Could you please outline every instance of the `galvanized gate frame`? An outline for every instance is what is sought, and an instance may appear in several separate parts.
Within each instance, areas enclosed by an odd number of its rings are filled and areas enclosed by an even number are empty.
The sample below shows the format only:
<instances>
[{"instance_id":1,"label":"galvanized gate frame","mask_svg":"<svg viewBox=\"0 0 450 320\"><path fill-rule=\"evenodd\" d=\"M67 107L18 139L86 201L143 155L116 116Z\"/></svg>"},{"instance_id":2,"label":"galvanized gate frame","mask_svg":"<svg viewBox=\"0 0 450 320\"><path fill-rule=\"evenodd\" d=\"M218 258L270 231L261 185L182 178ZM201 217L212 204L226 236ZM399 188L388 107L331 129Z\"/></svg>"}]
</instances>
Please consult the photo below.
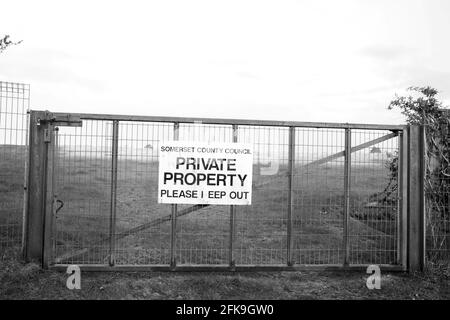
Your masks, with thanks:
<instances>
[{"instance_id":1,"label":"galvanized gate frame","mask_svg":"<svg viewBox=\"0 0 450 320\"><path fill-rule=\"evenodd\" d=\"M55 259L52 238L54 234L57 197L53 191L54 180L53 163L54 159L55 133L59 126L82 126L82 120L109 120L113 122L112 171L110 230L108 239L110 252L108 265L79 265L84 271L269 271L288 271L317 269L332 270L365 270L367 265L349 264L349 239L348 235L350 203L349 198L351 169L350 164L351 154L397 136L399 140L399 183L398 222L397 265L381 265L383 270L398 271L414 271L423 269L425 260L424 195L424 161L425 131L422 126L326 123L196 118L137 116L92 114L56 113L44 111L30 111L28 184L25 200L25 211L23 253L27 261L34 260L40 262L42 267L65 270L69 264L64 264L65 259L84 253L87 249L78 251ZM287 248L287 265L236 265L233 256L233 247L235 235L235 206L230 206L229 265L188 265L178 266L174 256L176 222L177 218L208 206L209 205L194 205L183 210L178 210L177 205L172 205L172 213L116 235L115 231L117 176L118 131L120 121L158 122L174 123L174 138L178 139L179 123L193 123L231 125L233 129L233 142L237 142L237 131L240 125L251 126L272 126L289 128L289 148L288 169L283 174L288 177L289 192L288 197ZM324 128L345 129L345 150L307 164L306 166L322 164L344 156L344 215L343 219L344 233L343 243L344 257L341 265L295 265L292 260L292 235L293 177L295 134L295 127L304 128ZM119 239L162 223L171 221L171 256L170 265L115 265L114 257L115 243ZM390 130L392 133L356 146L351 145L351 129Z\"/></svg>"}]
</instances>

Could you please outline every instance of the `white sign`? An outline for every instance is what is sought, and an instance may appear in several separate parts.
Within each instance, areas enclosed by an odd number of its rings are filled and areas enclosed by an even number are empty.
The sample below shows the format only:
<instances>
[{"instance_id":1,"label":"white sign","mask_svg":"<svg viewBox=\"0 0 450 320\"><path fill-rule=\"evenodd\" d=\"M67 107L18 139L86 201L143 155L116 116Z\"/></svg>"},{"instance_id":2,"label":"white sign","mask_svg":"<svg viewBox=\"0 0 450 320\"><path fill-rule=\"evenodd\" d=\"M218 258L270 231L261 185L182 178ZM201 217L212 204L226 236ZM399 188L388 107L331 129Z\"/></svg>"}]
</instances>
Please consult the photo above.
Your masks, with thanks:
<instances>
[{"instance_id":1,"label":"white sign","mask_svg":"<svg viewBox=\"0 0 450 320\"><path fill-rule=\"evenodd\" d=\"M236 143L205 143L186 141L169 141L159 143L159 170L158 193L158 203L173 204L209 204L232 205L251 205L253 152L252 146L248 144Z\"/></svg>"}]
</instances>

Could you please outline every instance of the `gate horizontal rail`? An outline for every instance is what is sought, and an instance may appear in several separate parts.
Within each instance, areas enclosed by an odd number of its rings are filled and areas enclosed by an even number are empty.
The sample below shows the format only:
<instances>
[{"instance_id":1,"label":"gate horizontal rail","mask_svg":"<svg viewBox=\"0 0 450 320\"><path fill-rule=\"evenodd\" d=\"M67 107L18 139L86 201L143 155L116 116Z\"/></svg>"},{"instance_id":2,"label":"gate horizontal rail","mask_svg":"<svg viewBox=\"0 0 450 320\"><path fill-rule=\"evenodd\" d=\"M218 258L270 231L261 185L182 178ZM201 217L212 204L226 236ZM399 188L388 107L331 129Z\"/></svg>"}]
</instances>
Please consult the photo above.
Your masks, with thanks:
<instances>
[{"instance_id":1,"label":"gate horizontal rail","mask_svg":"<svg viewBox=\"0 0 450 320\"><path fill-rule=\"evenodd\" d=\"M72 116L85 120L101 120L122 121L145 122L179 123L194 124L240 125L251 126L285 127L319 128L342 129L352 129L385 130L400 131L404 129L405 125L366 124L344 123L309 122L285 121L259 120L236 119L202 118L167 117L165 116L145 116L123 115L101 114L77 113L71 113ZM67 118L67 113L60 113L56 112L52 113L56 118L65 119Z\"/></svg>"},{"instance_id":2,"label":"gate horizontal rail","mask_svg":"<svg viewBox=\"0 0 450 320\"><path fill-rule=\"evenodd\" d=\"M173 267L166 265L121 265L113 266L88 264L90 265L78 265L82 271L99 272L107 271L112 272L170 272L168 271L177 272L241 272L296 271L361 271L365 272L367 269L367 264L357 265L350 265L344 266L340 264L332 265L296 265L292 266L282 265L257 265L253 266L249 265L239 265L235 266L223 265L185 265ZM400 266L390 265L384 265L379 265L381 271L392 272L405 272L404 268ZM66 271L69 264L61 264L50 266L49 269L64 272Z\"/></svg>"}]
</instances>

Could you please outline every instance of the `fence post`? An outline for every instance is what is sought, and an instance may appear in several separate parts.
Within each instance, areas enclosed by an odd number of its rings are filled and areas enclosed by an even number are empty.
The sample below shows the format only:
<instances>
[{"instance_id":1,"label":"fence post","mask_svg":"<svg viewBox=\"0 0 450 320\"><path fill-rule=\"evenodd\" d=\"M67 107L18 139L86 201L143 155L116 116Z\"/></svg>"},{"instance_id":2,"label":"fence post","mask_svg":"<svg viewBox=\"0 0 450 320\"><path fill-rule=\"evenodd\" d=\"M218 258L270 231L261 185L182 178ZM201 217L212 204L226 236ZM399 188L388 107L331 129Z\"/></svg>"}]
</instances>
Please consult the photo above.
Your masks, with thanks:
<instances>
[{"instance_id":1,"label":"fence post","mask_svg":"<svg viewBox=\"0 0 450 320\"><path fill-rule=\"evenodd\" d=\"M119 121L115 120L113 121L112 142L112 151L111 174L111 198L110 215L109 246L109 265L114 267L115 261L115 255L116 241L115 237L116 225L116 218L117 196L117 184L118 162L118 148L119 126Z\"/></svg>"},{"instance_id":2,"label":"fence post","mask_svg":"<svg viewBox=\"0 0 450 320\"><path fill-rule=\"evenodd\" d=\"M230 227L229 248L229 265L232 270L235 266L235 263L233 251L234 249L235 236L236 230L235 231L236 215L236 206L231 204L230 209ZM232 125L232 139L233 143L237 143L238 141L238 125Z\"/></svg>"},{"instance_id":3,"label":"fence post","mask_svg":"<svg viewBox=\"0 0 450 320\"><path fill-rule=\"evenodd\" d=\"M351 177L351 129L347 128L345 130L345 147L344 170L344 196L343 233L344 260L344 266L348 266L349 264L350 247L349 246L349 227L350 205L350 199Z\"/></svg>"},{"instance_id":4,"label":"fence post","mask_svg":"<svg viewBox=\"0 0 450 320\"><path fill-rule=\"evenodd\" d=\"M287 266L293 266L293 251L292 253L293 245L293 238L292 234L293 220L294 192L294 185L293 187L294 180L295 158L295 127L289 127L289 135L288 166L288 190L289 188L288 197L288 206L287 229Z\"/></svg>"},{"instance_id":5,"label":"fence post","mask_svg":"<svg viewBox=\"0 0 450 320\"><path fill-rule=\"evenodd\" d=\"M424 190L425 168L424 149L425 151L425 127L414 125L409 127L408 162L408 240L408 268L410 272L415 271L422 271L425 264L425 197Z\"/></svg>"},{"instance_id":6,"label":"fence post","mask_svg":"<svg viewBox=\"0 0 450 320\"><path fill-rule=\"evenodd\" d=\"M176 224L177 208L177 204L172 204L171 207L171 235L170 260L170 264L171 268L175 268L176 266L176 259L175 255L176 243ZM174 139L175 141L179 140L179 123L175 121L174 126Z\"/></svg>"},{"instance_id":7,"label":"fence post","mask_svg":"<svg viewBox=\"0 0 450 320\"><path fill-rule=\"evenodd\" d=\"M48 172L48 167L49 145L51 144L53 134L51 125L49 122L50 117L48 112L36 111L30 111L29 134L29 147L27 199L27 203L24 224L25 235L24 236L24 257L26 261L37 261L41 263L43 267L47 267L47 257L44 257L45 250L48 245L45 235L45 231L48 226L49 219L45 216L50 212L47 208L48 195L47 193L49 185ZM47 229L47 236L51 230Z\"/></svg>"}]
</instances>

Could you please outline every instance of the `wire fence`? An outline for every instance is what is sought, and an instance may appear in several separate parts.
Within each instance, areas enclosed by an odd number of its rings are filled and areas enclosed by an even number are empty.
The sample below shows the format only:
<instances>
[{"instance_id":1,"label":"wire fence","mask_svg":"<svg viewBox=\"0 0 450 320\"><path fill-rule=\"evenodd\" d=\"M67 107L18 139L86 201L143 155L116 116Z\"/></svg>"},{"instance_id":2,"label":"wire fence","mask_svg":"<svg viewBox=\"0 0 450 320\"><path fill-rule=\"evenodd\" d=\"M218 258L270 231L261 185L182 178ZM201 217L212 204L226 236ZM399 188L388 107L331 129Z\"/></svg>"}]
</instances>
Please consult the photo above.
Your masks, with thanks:
<instances>
[{"instance_id":1,"label":"wire fence","mask_svg":"<svg viewBox=\"0 0 450 320\"><path fill-rule=\"evenodd\" d=\"M30 88L27 84L4 82L0 81L0 251L3 252L9 248L18 248L21 244L22 233L24 181L27 152L27 131L28 127L27 120L27 111L29 107Z\"/></svg>"},{"instance_id":2,"label":"wire fence","mask_svg":"<svg viewBox=\"0 0 450 320\"><path fill-rule=\"evenodd\" d=\"M398 190L388 195L385 190L392 176L387 165L399 150L398 135L387 130L348 130L350 145L346 144L347 130L343 129L252 125L181 123L147 121L83 120L83 127L60 127L57 132L55 155L55 196L64 205L57 210L54 234L54 252L53 261L57 264L169 265L175 261L177 265L222 265L267 266L293 264L304 265L378 264L395 265L400 264L398 241L399 237ZM176 224L171 224L171 205L157 204L159 143L173 139L213 143L237 141L254 145L252 206L203 206L177 205ZM349 193L345 191L346 171L348 175ZM351 157L344 157L347 146L350 151Z\"/></svg>"},{"instance_id":3,"label":"wire fence","mask_svg":"<svg viewBox=\"0 0 450 320\"><path fill-rule=\"evenodd\" d=\"M425 179L425 204L426 226L426 258L429 263L440 265L448 265L450 262L450 178L449 161L448 159L450 152L448 148L450 139L450 112L443 112L443 118L441 124L444 135L441 139L445 139L447 141L436 141L439 149L433 149L435 154L432 152L431 156L427 157L428 162ZM438 156L439 151L444 157ZM431 129L426 127L427 132ZM440 158L440 161L435 161Z\"/></svg>"}]
</instances>

